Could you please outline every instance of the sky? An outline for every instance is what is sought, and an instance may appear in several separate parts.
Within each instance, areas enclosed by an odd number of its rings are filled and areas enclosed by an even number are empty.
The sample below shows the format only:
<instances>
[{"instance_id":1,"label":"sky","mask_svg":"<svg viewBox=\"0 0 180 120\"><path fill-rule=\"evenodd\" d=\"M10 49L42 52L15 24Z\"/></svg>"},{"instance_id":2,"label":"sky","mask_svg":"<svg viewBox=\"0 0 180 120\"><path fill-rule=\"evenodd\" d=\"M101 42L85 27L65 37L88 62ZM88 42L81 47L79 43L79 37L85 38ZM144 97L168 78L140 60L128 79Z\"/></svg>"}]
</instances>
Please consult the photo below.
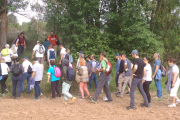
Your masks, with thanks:
<instances>
[{"instance_id":1,"label":"sky","mask_svg":"<svg viewBox=\"0 0 180 120\"><path fill-rule=\"evenodd\" d=\"M38 2L40 5L44 5L45 4L41 1L43 0L25 0L29 2L29 4L25 10L21 9L18 10L18 13L14 13L14 14L17 18L19 24L22 25L23 22L30 22L32 17L35 17L36 19L37 13L32 11L30 6ZM19 14L22 14L26 16L28 17L25 17Z\"/></svg>"}]
</instances>

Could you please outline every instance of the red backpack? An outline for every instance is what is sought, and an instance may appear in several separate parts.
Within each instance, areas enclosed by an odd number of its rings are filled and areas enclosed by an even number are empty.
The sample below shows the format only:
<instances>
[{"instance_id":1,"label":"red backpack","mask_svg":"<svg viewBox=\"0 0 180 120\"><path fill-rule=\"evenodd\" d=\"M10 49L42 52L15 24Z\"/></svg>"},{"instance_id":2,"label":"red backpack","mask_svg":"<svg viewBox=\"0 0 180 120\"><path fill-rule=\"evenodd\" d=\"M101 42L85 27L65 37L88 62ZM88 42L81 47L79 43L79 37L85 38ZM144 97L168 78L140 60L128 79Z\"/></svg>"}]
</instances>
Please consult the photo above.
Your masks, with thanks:
<instances>
[{"instance_id":1,"label":"red backpack","mask_svg":"<svg viewBox=\"0 0 180 120\"><path fill-rule=\"evenodd\" d=\"M105 60L105 61L107 65L107 67L105 71L107 75L111 74L112 70L112 65L109 61Z\"/></svg>"}]
</instances>

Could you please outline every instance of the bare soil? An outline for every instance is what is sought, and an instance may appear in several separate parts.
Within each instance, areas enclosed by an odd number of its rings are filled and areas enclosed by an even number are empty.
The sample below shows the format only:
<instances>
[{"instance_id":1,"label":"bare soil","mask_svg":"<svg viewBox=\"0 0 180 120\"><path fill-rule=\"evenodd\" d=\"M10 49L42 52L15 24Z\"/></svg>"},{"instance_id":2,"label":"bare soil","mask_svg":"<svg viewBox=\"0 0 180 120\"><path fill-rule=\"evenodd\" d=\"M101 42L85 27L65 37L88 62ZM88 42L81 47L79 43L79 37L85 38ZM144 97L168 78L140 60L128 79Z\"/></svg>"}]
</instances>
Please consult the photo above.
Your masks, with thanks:
<instances>
[{"instance_id":1,"label":"bare soil","mask_svg":"<svg viewBox=\"0 0 180 120\"><path fill-rule=\"evenodd\" d=\"M125 106L129 106L130 102L130 98L129 95L125 95L124 98L117 98L114 93L112 93L113 101L112 103L107 103L102 100L102 99L104 95L100 95L98 101L96 104L90 103L88 99L82 100L81 100L77 98L74 103L69 103L66 107L63 103L64 99L63 97L54 99L48 98L44 96L40 97L40 101L33 101L32 99L26 98L22 96L20 100L8 98L1 98L0 101L1 106L0 113L0 119L3 120L58 120L94 120L171 120L176 120L174 119L180 120L180 104L179 106L178 104L176 108L168 108L168 104L172 103L171 102L166 95L163 99L154 98L155 94L152 94L152 103L150 108L140 107L140 103L143 101L141 96L137 93L135 97L136 106L137 110L127 110Z\"/></svg>"}]
</instances>

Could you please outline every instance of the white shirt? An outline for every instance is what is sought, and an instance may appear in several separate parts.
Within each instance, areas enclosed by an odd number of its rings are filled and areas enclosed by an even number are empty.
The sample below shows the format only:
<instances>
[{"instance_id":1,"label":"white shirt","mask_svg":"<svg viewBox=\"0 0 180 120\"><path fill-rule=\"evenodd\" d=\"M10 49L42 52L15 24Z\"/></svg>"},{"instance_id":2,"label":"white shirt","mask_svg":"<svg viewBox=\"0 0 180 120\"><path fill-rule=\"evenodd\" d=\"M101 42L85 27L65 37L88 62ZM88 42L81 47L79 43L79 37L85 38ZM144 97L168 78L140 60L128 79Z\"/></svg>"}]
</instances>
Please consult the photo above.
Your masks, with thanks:
<instances>
[{"instance_id":1,"label":"white shirt","mask_svg":"<svg viewBox=\"0 0 180 120\"><path fill-rule=\"evenodd\" d=\"M179 69L177 65L175 65L172 69L173 74L175 72L176 72L178 76L177 80L179 80ZM174 76L173 77L174 79Z\"/></svg>"},{"instance_id":2,"label":"white shirt","mask_svg":"<svg viewBox=\"0 0 180 120\"><path fill-rule=\"evenodd\" d=\"M62 53L63 55L63 60L65 57L66 53L66 49L63 47L60 52L60 57Z\"/></svg>"},{"instance_id":3,"label":"white shirt","mask_svg":"<svg viewBox=\"0 0 180 120\"><path fill-rule=\"evenodd\" d=\"M1 53L2 58L4 58L6 62L11 62L11 57L13 54L12 50L10 48L9 51L9 55L5 56L2 56L2 50Z\"/></svg>"},{"instance_id":4,"label":"white shirt","mask_svg":"<svg viewBox=\"0 0 180 120\"><path fill-rule=\"evenodd\" d=\"M18 50L17 52L18 48L16 47L15 46L16 52L17 50L16 54L13 53L14 58L15 57L18 57ZM12 52L13 52L13 51L12 50Z\"/></svg>"},{"instance_id":5,"label":"white shirt","mask_svg":"<svg viewBox=\"0 0 180 120\"><path fill-rule=\"evenodd\" d=\"M37 81L41 81L43 77L43 69L42 65L38 62L36 62L33 66L33 67L32 71L36 71L36 73L34 77L34 80Z\"/></svg>"},{"instance_id":6,"label":"white shirt","mask_svg":"<svg viewBox=\"0 0 180 120\"><path fill-rule=\"evenodd\" d=\"M152 69L150 64L147 64L145 67L146 72L145 81L152 81Z\"/></svg>"},{"instance_id":7,"label":"white shirt","mask_svg":"<svg viewBox=\"0 0 180 120\"><path fill-rule=\"evenodd\" d=\"M51 49L48 49L47 52L47 60L49 61L50 50L51 51L55 51L52 47ZM56 52L55 53L55 58L56 56Z\"/></svg>"},{"instance_id":8,"label":"white shirt","mask_svg":"<svg viewBox=\"0 0 180 120\"><path fill-rule=\"evenodd\" d=\"M1 63L1 67L2 75L8 75L8 65L4 63Z\"/></svg>"},{"instance_id":9,"label":"white shirt","mask_svg":"<svg viewBox=\"0 0 180 120\"><path fill-rule=\"evenodd\" d=\"M30 64L31 68L33 67L31 62L30 62L27 60L23 62L22 65L24 69L24 73L26 73L28 69L28 68Z\"/></svg>"},{"instance_id":10,"label":"white shirt","mask_svg":"<svg viewBox=\"0 0 180 120\"><path fill-rule=\"evenodd\" d=\"M35 56L38 57L43 57L44 53L42 54L39 53L39 46L41 45L38 44L34 46L36 47L33 48L33 51L35 51ZM43 45L42 46L45 52L45 49Z\"/></svg>"}]
</instances>

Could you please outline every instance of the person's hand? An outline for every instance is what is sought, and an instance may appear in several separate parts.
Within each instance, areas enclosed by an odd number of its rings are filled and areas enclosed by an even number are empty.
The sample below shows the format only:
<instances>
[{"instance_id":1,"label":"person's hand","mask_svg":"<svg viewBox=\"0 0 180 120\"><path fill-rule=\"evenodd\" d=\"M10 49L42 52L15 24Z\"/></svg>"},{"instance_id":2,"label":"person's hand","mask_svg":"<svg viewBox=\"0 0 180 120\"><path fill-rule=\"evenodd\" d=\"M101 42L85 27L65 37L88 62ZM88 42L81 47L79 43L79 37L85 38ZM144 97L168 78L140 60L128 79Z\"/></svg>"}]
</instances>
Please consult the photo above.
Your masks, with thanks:
<instances>
[{"instance_id":1,"label":"person's hand","mask_svg":"<svg viewBox=\"0 0 180 120\"><path fill-rule=\"evenodd\" d=\"M155 75L154 76L153 74L152 79L154 79Z\"/></svg>"},{"instance_id":2,"label":"person's hand","mask_svg":"<svg viewBox=\"0 0 180 120\"><path fill-rule=\"evenodd\" d=\"M46 82L49 84L49 81Z\"/></svg>"},{"instance_id":3,"label":"person's hand","mask_svg":"<svg viewBox=\"0 0 180 120\"><path fill-rule=\"evenodd\" d=\"M138 75L132 74L132 79L135 75L136 76Z\"/></svg>"},{"instance_id":4,"label":"person's hand","mask_svg":"<svg viewBox=\"0 0 180 120\"><path fill-rule=\"evenodd\" d=\"M34 56L31 57L34 58Z\"/></svg>"},{"instance_id":5,"label":"person's hand","mask_svg":"<svg viewBox=\"0 0 180 120\"><path fill-rule=\"evenodd\" d=\"M59 63L61 66L61 61Z\"/></svg>"},{"instance_id":6,"label":"person's hand","mask_svg":"<svg viewBox=\"0 0 180 120\"><path fill-rule=\"evenodd\" d=\"M174 82L173 84L172 82L172 89L175 85Z\"/></svg>"},{"instance_id":7,"label":"person's hand","mask_svg":"<svg viewBox=\"0 0 180 120\"><path fill-rule=\"evenodd\" d=\"M142 83L146 82L145 81L145 79L143 77Z\"/></svg>"},{"instance_id":8,"label":"person's hand","mask_svg":"<svg viewBox=\"0 0 180 120\"><path fill-rule=\"evenodd\" d=\"M91 74L89 74L89 77L91 77Z\"/></svg>"},{"instance_id":9,"label":"person's hand","mask_svg":"<svg viewBox=\"0 0 180 120\"><path fill-rule=\"evenodd\" d=\"M24 49L26 49L26 46L24 46Z\"/></svg>"},{"instance_id":10,"label":"person's hand","mask_svg":"<svg viewBox=\"0 0 180 120\"><path fill-rule=\"evenodd\" d=\"M100 69L97 69L98 72L100 72Z\"/></svg>"},{"instance_id":11,"label":"person's hand","mask_svg":"<svg viewBox=\"0 0 180 120\"><path fill-rule=\"evenodd\" d=\"M119 72L116 73L119 75Z\"/></svg>"}]
</instances>

